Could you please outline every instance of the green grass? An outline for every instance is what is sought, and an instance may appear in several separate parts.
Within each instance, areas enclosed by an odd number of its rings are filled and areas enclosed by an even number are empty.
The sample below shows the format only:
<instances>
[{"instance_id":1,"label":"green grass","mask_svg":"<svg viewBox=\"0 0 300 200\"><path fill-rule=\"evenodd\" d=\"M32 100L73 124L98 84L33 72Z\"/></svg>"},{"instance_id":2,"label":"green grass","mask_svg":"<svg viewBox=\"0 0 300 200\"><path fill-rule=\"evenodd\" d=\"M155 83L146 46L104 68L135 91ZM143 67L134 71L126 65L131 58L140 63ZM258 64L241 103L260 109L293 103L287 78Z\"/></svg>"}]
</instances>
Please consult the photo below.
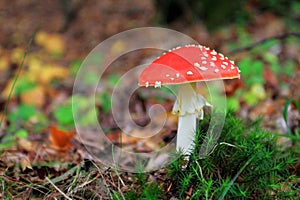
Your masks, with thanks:
<instances>
[{"instance_id":1,"label":"green grass","mask_svg":"<svg viewBox=\"0 0 300 200\"><path fill-rule=\"evenodd\" d=\"M296 165L298 155L290 150L280 151L276 143L276 137L272 136L273 134L261 128L259 120L248 124L230 113L226 116L226 121L220 137L216 145L210 153L205 157L200 160L198 150L199 150L209 125L209 117L200 122L197 134L195 150L190 158L190 162L186 168L181 168L184 164L184 157L182 156L167 167L168 175L168 181L173 184L169 194L164 193L168 185L162 188L158 187L157 183L147 183L145 174L139 174L135 176L139 181L138 187L125 194L125 199L169 199L170 195L179 199L185 199L188 197L191 199L287 199L295 199L300 195L299 182L297 184L296 169L292 168ZM189 197L187 194L192 187L192 192ZM147 193L150 189L153 193ZM160 196L152 196L156 194Z\"/></svg>"}]
</instances>

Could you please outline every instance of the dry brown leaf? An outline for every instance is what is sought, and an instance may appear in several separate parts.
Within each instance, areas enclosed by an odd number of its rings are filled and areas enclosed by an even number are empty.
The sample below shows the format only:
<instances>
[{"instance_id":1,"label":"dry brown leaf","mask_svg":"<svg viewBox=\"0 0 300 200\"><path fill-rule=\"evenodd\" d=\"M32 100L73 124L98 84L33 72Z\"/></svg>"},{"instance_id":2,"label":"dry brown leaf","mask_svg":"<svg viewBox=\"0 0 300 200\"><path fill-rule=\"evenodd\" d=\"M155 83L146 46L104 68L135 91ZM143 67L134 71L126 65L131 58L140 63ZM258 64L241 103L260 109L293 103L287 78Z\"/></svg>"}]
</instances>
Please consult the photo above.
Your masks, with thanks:
<instances>
[{"instance_id":1,"label":"dry brown leaf","mask_svg":"<svg viewBox=\"0 0 300 200\"><path fill-rule=\"evenodd\" d=\"M67 149L73 146L71 139L76 135L73 133L61 130L54 126L50 126L49 130L50 132L49 139L54 147L58 148L59 149L63 149L61 150Z\"/></svg>"},{"instance_id":2,"label":"dry brown leaf","mask_svg":"<svg viewBox=\"0 0 300 200\"><path fill-rule=\"evenodd\" d=\"M21 157L20 160L20 164L23 172L24 171L27 169L31 169L32 171L32 167L28 158L26 157Z\"/></svg>"},{"instance_id":3,"label":"dry brown leaf","mask_svg":"<svg viewBox=\"0 0 300 200\"><path fill-rule=\"evenodd\" d=\"M263 75L266 82L266 86L274 89L278 89L278 80L275 74L270 68L268 65L264 68L264 70Z\"/></svg>"},{"instance_id":4,"label":"dry brown leaf","mask_svg":"<svg viewBox=\"0 0 300 200\"><path fill-rule=\"evenodd\" d=\"M112 142L112 143L126 145L135 144L139 139L139 138L128 135L129 134L122 133L118 131L116 132L110 133L105 136Z\"/></svg>"},{"instance_id":5,"label":"dry brown leaf","mask_svg":"<svg viewBox=\"0 0 300 200\"><path fill-rule=\"evenodd\" d=\"M17 142L18 142L18 146L22 149L26 150L28 152L34 151L35 149L32 142L24 138L19 138Z\"/></svg>"}]
</instances>

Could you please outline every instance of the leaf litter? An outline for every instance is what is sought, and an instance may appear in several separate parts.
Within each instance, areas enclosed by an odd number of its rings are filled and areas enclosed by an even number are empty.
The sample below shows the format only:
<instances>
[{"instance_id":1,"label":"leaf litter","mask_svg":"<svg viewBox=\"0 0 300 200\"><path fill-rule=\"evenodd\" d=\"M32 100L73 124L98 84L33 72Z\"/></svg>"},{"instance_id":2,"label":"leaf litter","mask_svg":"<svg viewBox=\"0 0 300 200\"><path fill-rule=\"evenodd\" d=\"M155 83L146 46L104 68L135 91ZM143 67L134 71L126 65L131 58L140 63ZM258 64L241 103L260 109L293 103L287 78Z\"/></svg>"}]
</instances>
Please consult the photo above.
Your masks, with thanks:
<instances>
[{"instance_id":1,"label":"leaf litter","mask_svg":"<svg viewBox=\"0 0 300 200\"><path fill-rule=\"evenodd\" d=\"M128 5L120 10L113 12L116 18L106 25L102 21L100 27L93 20L82 22L87 17L91 19L99 15L105 19L111 18L106 8L113 9L114 5L107 0L103 4L91 3L86 3L75 20L65 32L58 32L64 23L62 13L58 13L54 2L50 7L55 11L56 24L52 21L47 29L39 31L19 79L24 80L15 92L9 105L9 113L31 104L43 114L41 115L33 111L30 117L17 115L13 120L6 117L3 122L0 136L12 135L12 145L1 150L0 171L0 180L8 192L0 192L11 198L29 198L33 196L49 199L64 196L78 198L84 197L110 199L114 196L113 191L117 191L122 194L130 191L130 188L138 188L137 178L132 174L118 172L96 161L84 147L84 143L74 134L72 128L67 127L66 132L57 127L62 122L52 114L59 106L69 99L73 78L68 67L73 59L83 59L87 52L96 45L99 41L118 32L132 27L135 22L138 26L149 25L153 17L153 5L147 1L138 5L136 14L129 14L124 17L124 13L133 12ZM238 63L250 55L262 62L263 68L262 74L263 84L247 86L244 80L231 81L226 81L225 90L228 96L238 98L239 108L237 112L242 118L255 120L260 116L264 117L262 124L267 129L284 134L288 133L287 126L291 127L294 132L299 128L300 118L296 108L291 104L288 109L288 123L284 123L282 112L287 98L292 98L300 102L299 83L300 50L292 43L275 45L280 61L265 60L254 51L247 53L242 52L234 55ZM148 139L136 139L139 137L152 136L152 128L134 129L130 133L137 137L131 137L118 128L113 120L111 113L104 114L100 112L99 117L100 121L107 130L107 138L113 143L137 152L150 152L170 142L176 135L176 119L170 113L173 101L165 97L164 104L168 116L166 126L160 133ZM24 52L22 45L36 21L27 20L24 25L24 30L16 30L9 26L22 18L20 14L8 20L7 31L0 39L0 71L1 105L5 102L11 89L13 75L15 74ZM288 31L283 19L269 13L264 13L254 18L252 26L245 30L257 41ZM214 41L208 38L209 33L201 24L194 27L187 27L180 29L187 31L200 42L209 43L212 48L220 49L225 52L229 51L226 41L236 42L238 31L233 27L228 29L229 34L220 32L213 34ZM161 100L148 97L146 98L132 98L134 104L131 108L133 120L142 126L149 122L149 117L146 112L151 105L155 104ZM157 181L171 199L173 186L167 177L166 168L147 174L147 182ZM282 73L285 66L278 73L268 65L273 62L278 62L289 59L294 60L295 64L294 72L291 77ZM149 58L148 52L124 57L120 63L116 62L114 70L123 63L141 64L141 60ZM293 144L289 139L283 137L279 139L279 144L285 144L285 148L290 148L300 143ZM123 41L118 41L113 48L116 53L125 46ZM29 136L22 137L18 134L14 135L19 129L25 129ZM161 157L152 162L158 165L165 159ZM190 197L194 190L192 186L185 192ZM91 142L94 136L87 131L87 136ZM154 119L158 122L164 117L157 115ZM105 110L101 101L98 108ZM94 12L97 8L106 12ZM238 94L245 87L246 92ZM35 129L40 123L42 128ZM48 119L44 123L43 118Z\"/></svg>"}]
</instances>

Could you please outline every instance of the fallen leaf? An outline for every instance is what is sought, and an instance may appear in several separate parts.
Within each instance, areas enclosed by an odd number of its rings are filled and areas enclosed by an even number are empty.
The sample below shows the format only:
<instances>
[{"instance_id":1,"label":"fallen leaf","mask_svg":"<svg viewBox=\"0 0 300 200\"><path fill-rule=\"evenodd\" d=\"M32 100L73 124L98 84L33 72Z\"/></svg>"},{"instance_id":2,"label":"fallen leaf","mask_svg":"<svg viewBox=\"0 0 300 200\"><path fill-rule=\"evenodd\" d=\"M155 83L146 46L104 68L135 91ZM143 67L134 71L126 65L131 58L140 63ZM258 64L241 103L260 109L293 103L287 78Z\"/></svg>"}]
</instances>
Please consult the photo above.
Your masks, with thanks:
<instances>
[{"instance_id":1,"label":"fallen leaf","mask_svg":"<svg viewBox=\"0 0 300 200\"><path fill-rule=\"evenodd\" d=\"M37 44L44 47L46 51L47 51L50 53L57 54L55 53L62 54L65 50L65 43L63 38L62 35L58 34L53 34L47 33L43 31L41 31L36 34L35 41Z\"/></svg>"},{"instance_id":2,"label":"fallen leaf","mask_svg":"<svg viewBox=\"0 0 300 200\"><path fill-rule=\"evenodd\" d=\"M0 57L0 72L3 72L8 69L9 65L9 60L8 56L6 56L4 55Z\"/></svg>"},{"instance_id":3,"label":"fallen leaf","mask_svg":"<svg viewBox=\"0 0 300 200\"><path fill-rule=\"evenodd\" d=\"M42 86L38 86L34 88L21 94L21 101L26 104L31 105L33 105L39 108L40 108L44 105L45 101L45 92L43 87Z\"/></svg>"},{"instance_id":4,"label":"fallen leaf","mask_svg":"<svg viewBox=\"0 0 300 200\"><path fill-rule=\"evenodd\" d=\"M59 66L53 65L47 65L40 69L41 71L41 73L39 75L39 81L42 83L47 84L54 79L63 79L69 75L69 70L65 68Z\"/></svg>"},{"instance_id":5,"label":"fallen leaf","mask_svg":"<svg viewBox=\"0 0 300 200\"><path fill-rule=\"evenodd\" d=\"M26 150L28 152L32 151L33 149L34 151L34 146L31 141L30 141L25 138L18 138L17 142L19 147L20 148Z\"/></svg>"},{"instance_id":6,"label":"fallen leaf","mask_svg":"<svg viewBox=\"0 0 300 200\"><path fill-rule=\"evenodd\" d=\"M269 87L269 88L275 90L273 89L278 89L278 80L275 74L270 68L268 65L264 68L264 70L263 75L266 82L266 86Z\"/></svg>"},{"instance_id":7,"label":"fallen leaf","mask_svg":"<svg viewBox=\"0 0 300 200\"><path fill-rule=\"evenodd\" d=\"M134 137L119 131L117 131L107 134L106 135L107 139L113 143L114 144L119 144L126 145L135 144L138 140L139 138Z\"/></svg>"},{"instance_id":8,"label":"fallen leaf","mask_svg":"<svg viewBox=\"0 0 300 200\"><path fill-rule=\"evenodd\" d=\"M11 54L11 60L13 63L17 63L17 64L21 63L22 60L24 55L24 50L22 48L18 47L14 49L13 50Z\"/></svg>"},{"instance_id":9,"label":"fallen leaf","mask_svg":"<svg viewBox=\"0 0 300 200\"><path fill-rule=\"evenodd\" d=\"M13 80L9 80L6 85L5 87L1 92L1 96L5 99L7 99L9 95L11 90L12 90L13 82ZM14 97L15 93L14 89L11 94L11 97Z\"/></svg>"},{"instance_id":10,"label":"fallen leaf","mask_svg":"<svg viewBox=\"0 0 300 200\"><path fill-rule=\"evenodd\" d=\"M67 149L73 146L71 139L76 135L73 133L61 130L54 126L50 126L49 130L50 132L49 139L54 147L58 148L59 149Z\"/></svg>"},{"instance_id":11,"label":"fallen leaf","mask_svg":"<svg viewBox=\"0 0 300 200\"><path fill-rule=\"evenodd\" d=\"M21 157L20 160L20 164L23 172L24 171L27 169L29 169L33 170L29 160L27 157Z\"/></svg>"}]
</instances>

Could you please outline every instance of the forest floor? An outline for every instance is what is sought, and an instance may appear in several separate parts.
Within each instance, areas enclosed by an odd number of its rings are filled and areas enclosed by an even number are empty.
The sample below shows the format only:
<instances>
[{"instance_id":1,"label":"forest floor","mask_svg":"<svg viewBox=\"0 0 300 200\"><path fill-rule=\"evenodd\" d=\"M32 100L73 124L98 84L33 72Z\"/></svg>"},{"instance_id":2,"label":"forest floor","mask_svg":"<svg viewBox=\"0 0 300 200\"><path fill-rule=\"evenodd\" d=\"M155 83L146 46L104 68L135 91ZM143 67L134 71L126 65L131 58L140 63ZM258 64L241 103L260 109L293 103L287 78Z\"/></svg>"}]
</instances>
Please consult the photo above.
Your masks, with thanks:
<instances>
[{"instance_id":1,"label":"forest floor","mask_svg":"<svg viewBox=\"0 0 300 200\"><path fill-rule=\"evenodd\" d=\"M138 27L159 26L155 19L157 12L153 1L132 0L130 4L125 1L96 0L84 1L74 1L71 7L72 12L68 13L59 0L38 2L25 0L16 2L0 1L0 86L1 90L0 103L1 118L0 137L0 189L0 199L51 199L55 198L78 199L94 198L98 199L121 198L133 188L147 197L147 190L156 191L152 186L140 188L144 184L154 182L161 187L164 195L151 198L176 199L176 188L169 176L168 167L145 173L143 178L132 171L117 170L104 164L89 151L75 127L72 111L72 92L75 79L82 62L94 47L106 39L123 31ZM179 19L165 27L187 34L201 44L223 53L236 62L241 71L241 79L224 81L227 106L237 117L248 123L261 119L260 128L283 136L275 139L282 152L291 150L297 161L289 166L296 179L294 185L299 186L300 168L300 108L299 104L300 100L300 37L299 28L300 13L294 13L295 18L287 19L268 11L258 11L250 6L256 14L245 24L228 24L212 31L207 29L202 22L185 23L185 18ZM173 149L175 144L170 141L176 136L177 118L171 114L174 97L168 91L160 90L155 96L150 92L135 93L131 98L129 107L133 120L140 125L144 126L149 122L148 109L158 103L165 107L167 119L165 126L159 134L146 140L127 136L114 121L110 99L114 88L121 76L131 69L150 60L161 53L156 51L137 51L124 56L113 62L102 78L103 86L97 92L99 99L96 103L98 119L107 137L112 143L129 151L148 153L169 143ZM151 134L151 128L134 130L131 126L136 137ZM192 183L183 194L187 199L196 192ZM114 51L122 51L126 42L121 40L112 47ZM86 129L85 136L90 141L96 140L91 130ZM87 110L85 124L93 123ZM159 156L154 162L159 166L164 158ZM157 114L155 123L165 119ZM82 101L83 109L89 109L84 105L90 102ZM98 79L90 76L91 82Z\"/></svg>"}]
</instances>

